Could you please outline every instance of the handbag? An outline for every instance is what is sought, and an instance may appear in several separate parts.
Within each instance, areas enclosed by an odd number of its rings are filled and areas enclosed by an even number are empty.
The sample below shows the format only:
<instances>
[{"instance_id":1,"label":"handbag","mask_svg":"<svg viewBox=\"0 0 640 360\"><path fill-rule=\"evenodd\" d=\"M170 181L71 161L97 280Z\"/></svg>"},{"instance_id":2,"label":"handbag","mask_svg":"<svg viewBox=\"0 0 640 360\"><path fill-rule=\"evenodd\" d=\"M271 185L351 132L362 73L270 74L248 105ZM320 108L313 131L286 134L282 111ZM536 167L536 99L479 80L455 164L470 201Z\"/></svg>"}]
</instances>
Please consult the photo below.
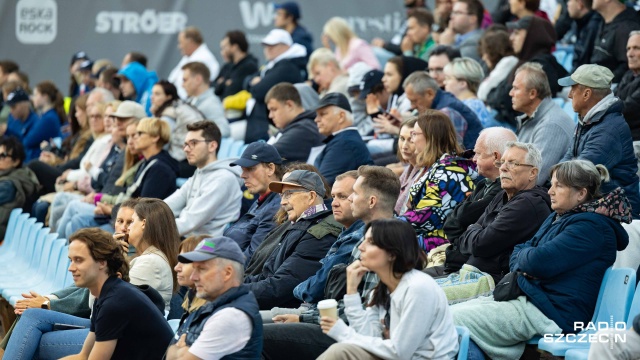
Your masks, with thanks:
<instances>
[{"instance_id":1,"label":"handbag","mask_svg":"<svg viewBox=\"0 0 640 360\"><path fill-rule=\"evenodd\" d=\"M330 299L341 300L346 293L347 282L346 269L348 265L346 264L335 264L329 272L325 286L324 293L325 299Z\"/></svg>"},{"instance_id":2,"label":"handbag","mask_svg":"<svg viewBox=\"0 0 640 360\"><path fill-rule=\"evenodd\" d=\"M495 301L508 301L513 300L517 298L522 295L524 295L518 284L518 279L522 273L518 271L510 272L502 278L498 284L494 287L493 296Z\"/></svg>"}]
</instances>

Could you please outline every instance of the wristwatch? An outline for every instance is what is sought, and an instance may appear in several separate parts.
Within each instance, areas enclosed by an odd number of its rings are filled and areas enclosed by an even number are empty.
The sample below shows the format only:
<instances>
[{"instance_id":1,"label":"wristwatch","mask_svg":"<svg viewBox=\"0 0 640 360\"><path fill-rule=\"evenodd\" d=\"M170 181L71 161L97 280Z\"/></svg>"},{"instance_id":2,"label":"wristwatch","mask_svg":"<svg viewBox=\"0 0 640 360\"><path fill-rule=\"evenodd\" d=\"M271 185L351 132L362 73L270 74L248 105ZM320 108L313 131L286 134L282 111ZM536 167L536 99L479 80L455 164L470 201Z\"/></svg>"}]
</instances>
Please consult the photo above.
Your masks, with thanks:
<instances>
[{"instance_id":1,"label":"wristwatch","mask_svg":"<svg viewBox=\"0 0 640 360\"><path fill-rule=\"evenodd\" d=\"M51 301L47 300L41 304L41 308L44 309L48 309L46 310L50 309L50 302Z\"/></svg>"}]
</instances>

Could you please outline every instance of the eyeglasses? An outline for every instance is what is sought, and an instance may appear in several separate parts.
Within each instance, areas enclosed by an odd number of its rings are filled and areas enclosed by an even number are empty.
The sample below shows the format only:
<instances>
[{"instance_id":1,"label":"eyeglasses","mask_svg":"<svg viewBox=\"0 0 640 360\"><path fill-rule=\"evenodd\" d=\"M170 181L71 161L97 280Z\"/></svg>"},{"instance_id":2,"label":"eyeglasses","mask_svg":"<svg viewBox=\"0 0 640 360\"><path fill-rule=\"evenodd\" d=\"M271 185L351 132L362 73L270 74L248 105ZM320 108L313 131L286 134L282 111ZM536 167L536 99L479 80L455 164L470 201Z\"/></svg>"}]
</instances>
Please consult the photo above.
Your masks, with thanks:
<instances>
[{"instance_id":1,"label":"eyeglasses","mask_svg":"<svg viewBox=\"0 0 640 360\"><path fill-rule=\"evenodd\" d=\"M411 139L413 140L419 135L424 135L422 134L424 133L420 132L411 131L410 134Z\"/></svg>"},{"instance_id":2,"label":"eyeglasses","mask_svg":"<svg viewBox=\"0 0 640 360\"><path fill-rule=\"evenodd\" d=\"M0 159L4 159L10 157L11 155L5 152L4 153L0 153Z\"/></svg>"},{"instance_id":3,"label":"eyeglasses","mask_svg":"<svg viewBox=\"0 0 640 360\"><path fill-rule=\"evenodd\" d=\"M183 148L188 147L189 149L193 149L199 142L203 142L208 143L212 141L210 140L201 140L193 139L188 141L183 144Z\"/></svg>"},{"instance_id":4,"label":"eyeglasses","mask_svg":"<svg viewBox=\"0 0 640 360\"><path fill-rule=\"evenodd\" d=\"M536 167L533 165L524 163L520 163L512 161L507 161L507 162L500 160L496 160L494 163L494 165L498 168L499 168L504 164L506 164L507 169L511 169L510 170L518 166L523 166L532 167Z\"/></svg>"},{"instance_id":5,"label":"eyeglasses","mask_svg":"<svg viewBox=\"0 0 640 360\"><path fill-rule=\"evenodd\" d=\"M287 191L283 191L281 197L283 198L281 199L288 200L294 193L305 192L311 192L308 190L285 190Z\"/></svg>"}]
</instances>

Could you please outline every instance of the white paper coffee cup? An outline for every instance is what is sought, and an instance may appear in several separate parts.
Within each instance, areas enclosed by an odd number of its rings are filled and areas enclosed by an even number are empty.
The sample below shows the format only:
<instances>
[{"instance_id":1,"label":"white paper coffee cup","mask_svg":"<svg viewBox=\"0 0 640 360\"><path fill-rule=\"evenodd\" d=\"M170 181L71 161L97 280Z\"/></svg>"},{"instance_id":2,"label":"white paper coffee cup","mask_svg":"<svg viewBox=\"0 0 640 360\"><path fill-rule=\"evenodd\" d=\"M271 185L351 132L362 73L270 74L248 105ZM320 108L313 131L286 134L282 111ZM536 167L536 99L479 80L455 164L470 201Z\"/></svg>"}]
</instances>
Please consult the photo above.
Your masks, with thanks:
<instances>
[{"instance_id":1,"label":"white paper coffee cup","mask_svg":"<svg viewBox=\"0 0 640 360\"><path fill-rule=\"evenodd\" d=\"M317 307L319 311L321 317L324 316L330 317L337 320L338 319L338 315L337 308L338 303L336 300L332 299L329 299L325 300L319 301Z\"/></svg>"}]
</instances>

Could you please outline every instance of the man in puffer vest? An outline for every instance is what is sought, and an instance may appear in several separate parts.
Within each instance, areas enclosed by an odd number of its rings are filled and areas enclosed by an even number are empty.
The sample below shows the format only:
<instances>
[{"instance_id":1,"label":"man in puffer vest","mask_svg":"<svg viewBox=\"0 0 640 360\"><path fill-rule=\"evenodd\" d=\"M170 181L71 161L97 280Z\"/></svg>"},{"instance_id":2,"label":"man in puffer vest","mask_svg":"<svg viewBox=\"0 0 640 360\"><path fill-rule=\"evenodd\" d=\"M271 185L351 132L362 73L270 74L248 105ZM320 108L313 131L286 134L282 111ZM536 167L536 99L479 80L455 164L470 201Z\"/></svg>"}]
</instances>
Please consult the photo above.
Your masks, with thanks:
<instances>
[{"instance_id":1,"label":"man in puffer vest","mask_svg":"<svg viewBox=\"0 0 640 360\"><path fill-rule=\"evenodd\" d=\"M242 284L244 272L244 255L234 240L224 237L203 239L193 251L179 255L178 260L182 263L193 263L193 272L190 278L196 283L197 297L208 300L205 305L188 316L175 335L167 352L167 360L191 358L208 359L258 359L262 349L262 323L256 298L246 285Z\"/></svg>"}]
</instances>

